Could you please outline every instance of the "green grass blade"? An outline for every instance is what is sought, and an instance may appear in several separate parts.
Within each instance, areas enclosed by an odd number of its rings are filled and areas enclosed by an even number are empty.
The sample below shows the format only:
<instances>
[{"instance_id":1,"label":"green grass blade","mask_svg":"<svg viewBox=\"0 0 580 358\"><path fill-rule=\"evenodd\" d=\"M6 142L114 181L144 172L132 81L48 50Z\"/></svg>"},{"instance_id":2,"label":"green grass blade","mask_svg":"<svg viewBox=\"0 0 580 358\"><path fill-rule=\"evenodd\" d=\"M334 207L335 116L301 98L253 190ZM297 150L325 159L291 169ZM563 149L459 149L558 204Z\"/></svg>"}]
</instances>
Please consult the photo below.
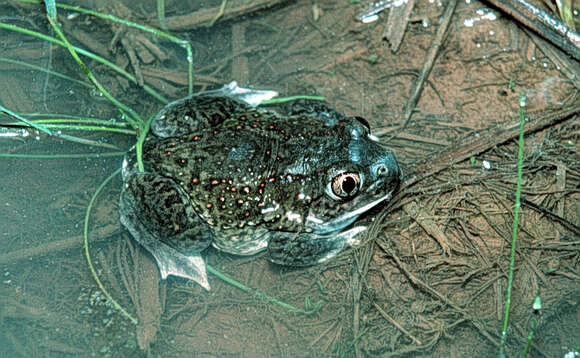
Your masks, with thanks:
<instances>
[{"instance_id":1,"label":"green grass blade","mask_svg":"<svg viewBox=\"0 0 580 358\"><path fill-rule=\"evenodd\" d=\"M9 110L1 105L0 106L0 112L2 112L19 120L27 124L32 127L33 127L49 135L52 135L52 132L46 128L35 123Z\"/></svg>"},{"instance_id":2,"label":"green grass blade","mask_svg":"<svg viewBox=\"0 0 580 358\"><path fill-rule=\"evenodd\" d=\"M322 306L320 302L310 307L306 307L306 309L301 309L281 301L275 298L269 296L257 290L248 287L226 275L220 272L208 264L206 264L207 271L214 275L225 282L241 290L246 293L255 295L255 296L293 312L309 315L313 314L319 311Z\"/></svg>"},{"instance_id":3,"label":"green grass blade","mask_svg":"<svg viewBox=\"0 0 580 358\"><path fill-rule=\"evenodd\" d=\"M533 314L530 320L530 328L527 335L526 340L526 344L523 351L520 355L520 358L527 358L537 326L537 322L542 306L541 299L539 295L539 289L538 292L534 299L532 306L533 308Z\"/></svg>"},{"instance_id":4,"label":"green grass blade","mask_svg":"<svg viewBox=\"0 0 580 358\"><path fill-rule=\"evenodd\" d=\"M70 116L77 119L57 118L50 118L38 120L28 120L31 122L38 124L44 124L48 128L48 124L63 124L65 129L67 125L71 125L75 124L80 125L85 125L89 124L102 126L106 127L123 128L127 129L127 125L123 122L115 123L108 120L104 120L100 119L74 116ZM3 126L8 126L21 125L21 122L9 122L7 123L0 123L0 127ZM32 117L28 113L25 117ZM134 134L136 132L130 131ZM54 115L57 116L62 116L60 115Z\"/></svg>"},{"instance_id":5,"label":"green grass blade","mask_svg":"<svg viewBox=\"0 0 580 358\"><path fill-rule=\"evenodd\" d=\"M74 136L69 135L65 134L59 134L58 137L68 141L73 142L79 144L87 145L95 147L100 147L115 150L119 150L121 149L117 146L112 144L104 143Z\"/></svg>"},{"instance_id":6,"label":"green grass blade","mask_svg":"<svg viewBox=\"0 0 580 358\"><path fill-rule=\"evenodd\" d=\"M527 99L525 95L520 95L520 109L519 113L520 119L518 147L517 172L517 177L514 214L510 258L505 306L503 325L501 336L499 356L501 358L505 357L505 345L507 338L507 332L509 320L509 311L510 307L514 273L516 247L520 206L521 187L523 167L524 137L524 122L525 124L524 111Z\"/></svg>"},{"instance_id":7,"label":"green grass blade","mask_svg":"<svg viewBox=\"0 0 580 358\"><path fill-rule=\"evenodd\" d=\"M98 120L100 118L88 117L84 117L76 115L71 114L55 113L43 113L33 112L31 113L19 113L19 114L28 118L57 118L72 119L76 119L80 121L97 119ZM121 125L126 126L124 122L123 124Z\"/></svg>"},{"instance_id":8,"label":"green grass blade","mask_svg":"<svg viewBox=\"0 0 580 358\"><path fill-rule=\"evenodd\" d=\"M154 117L155 116L151 116L140 131L135 146L136 153L138 165L138 168L140 172L144 172L144 165L142 159L142 151L143 153L142 147L150 128L150 125Z\"/></svg>"},{"instance_id":9,"label":"green grass blade","mask_svg":"<svg viewBox=\"0 0 580 358\"><path fill-rule=\"evenodd\" d=\"M34 154L28 154L6 153L0 153L0 158L32 159L77 159L94 158L117 157L123 156L126 153L122 152L110 152L108 153L97 153L75 154L56 154L52 155Z\"/></svg>"},{"instance_id":10,"label":"green grass blade","mask_svg":"<svg viewBox=\"0 0 580 358\"><path fill-rule=\"evenodd\" d=\"M218 12L208 25L208 27L213 27L216 21L222 17L225 11L225 9L227 5L227 0L222 0L219 11Z\"/></svg>"},{"instance_id":11,"label":"green grass blade","mask_svg":"<svg viewBox=\"0 0 580 358\"><path fill-rule=\"evenodd\" d=\"M85 255L91 272L99 288L116 309L121 312L122 315L129 319L132 323L137 324L137 320L130 314L111 296L102 283L99 278L93 265L89 249L88 241L89 235L89 225L92 208L96 199L103 189L111 180L121 172L121 168L119 168L106 179L101 184L92 197L87 208L84 223L84 245Z\"/></svg>"},{"instance_id":12,"label":"green grass blade","mask_svg":"<svg viewBox=\"0 0 580 358\"><path fill-rule=\"evenodd\" d=\"M27 120L32 124L43 124L43 127L55 129L52 133L52 135L71 142L98 147L101 147L109 149L118 150L120 148L114 145L77 137L62 133L63 130L87 131L92 132L110 132L130 135L134 136L137 131L126 128L122 128L126 125L121 123L118 124L103 120L91 119L85 122L80 119L73 120L71 119L46 119L44 120ZM24 137L28 135L32 135L28 130L33 127L27 123L23 124L19 122L11 122L7 123L0 123L0 127L3 131L0 133L5 135L13 133L12 137ZM86 124L100 124L99 126ZM21 134L23 127L25 132Z\"/></svg>"},{"instance_id":13,"label":"green grass blade","mask_svg":"<svg viewBox=\"0 0 580 358\"><path fill-rule=\"evenodd\" d=\"M136 131L128 129L100 126L78 125L51 124L44 125L47 128L52 128L62 130L88 131L91 132L107 132L134 135L136 134Z\"/></svg>"}]
</instances>

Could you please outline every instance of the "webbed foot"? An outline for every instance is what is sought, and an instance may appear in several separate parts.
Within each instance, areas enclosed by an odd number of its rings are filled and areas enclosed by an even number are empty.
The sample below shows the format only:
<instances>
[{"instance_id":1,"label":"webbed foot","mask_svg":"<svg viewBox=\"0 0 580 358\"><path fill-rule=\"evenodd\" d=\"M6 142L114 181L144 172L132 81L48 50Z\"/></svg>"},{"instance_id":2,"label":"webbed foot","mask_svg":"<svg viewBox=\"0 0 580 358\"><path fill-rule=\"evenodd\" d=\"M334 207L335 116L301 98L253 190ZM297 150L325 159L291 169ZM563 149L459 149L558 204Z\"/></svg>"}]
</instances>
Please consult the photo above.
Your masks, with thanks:
<instances>
[{"instance_id":1,"label":"webbed foot","mask_svg":"<svg viewBox=\"0 0 580 358\"><path fill-rule=\"evenodd\" d=\"M145 247L152 254L156 261L162 277L164 279L171 275L181 277L195 281L205 289L209 291L210 287L207 276L205 262L199 254L187 256L168 246L162 243L158 243L152 247Z\"/></svg>"}]
</instances>

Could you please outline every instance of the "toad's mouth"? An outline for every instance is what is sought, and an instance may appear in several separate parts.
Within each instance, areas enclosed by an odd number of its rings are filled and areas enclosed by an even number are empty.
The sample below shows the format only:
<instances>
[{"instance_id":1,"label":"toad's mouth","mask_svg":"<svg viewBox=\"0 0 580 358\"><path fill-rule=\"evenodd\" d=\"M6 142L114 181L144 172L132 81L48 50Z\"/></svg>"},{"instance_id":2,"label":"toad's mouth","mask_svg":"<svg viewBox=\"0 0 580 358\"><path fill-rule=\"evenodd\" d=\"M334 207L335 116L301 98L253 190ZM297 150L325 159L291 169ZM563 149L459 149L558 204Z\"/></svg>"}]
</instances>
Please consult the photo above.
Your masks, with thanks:
<instances>
[{"instance_id":1,"label":"toad's mouth","mask_svg":"<svg viewBox=\"0 0 580 358\"><path fill-rule=\"evenodd\" d=\"M354 210L345 212L339 216L331 220L311 214L309 214L306 220L306 226L310 228L315 234L322 235L341 230L353 223L360 215L368 211L383 202L391 198L392 192L391 192Z\"/></svg>"}]
</instances>

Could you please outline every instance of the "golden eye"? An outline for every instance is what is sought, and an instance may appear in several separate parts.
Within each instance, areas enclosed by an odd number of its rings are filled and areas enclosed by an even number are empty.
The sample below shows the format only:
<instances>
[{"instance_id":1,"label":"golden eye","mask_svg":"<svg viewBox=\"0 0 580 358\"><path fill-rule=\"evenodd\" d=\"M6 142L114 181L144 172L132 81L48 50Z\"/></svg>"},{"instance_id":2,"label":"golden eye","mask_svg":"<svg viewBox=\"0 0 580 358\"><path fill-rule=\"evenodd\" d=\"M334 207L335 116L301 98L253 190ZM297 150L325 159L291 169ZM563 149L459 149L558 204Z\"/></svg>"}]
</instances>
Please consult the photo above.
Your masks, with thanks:
<instances>
[{"instance_id":1,"label":"golden eye","mask_svg":"<svg viewBox=\"0 0 580 358\"><path fill-rule=\"evenodd\" d=\"M331 187L333 194L342 199L350 198L357 194L360 188L361 179L358 173L350 172L346 172L338 175L333 178Z\"/></svg>"}]
</instances>

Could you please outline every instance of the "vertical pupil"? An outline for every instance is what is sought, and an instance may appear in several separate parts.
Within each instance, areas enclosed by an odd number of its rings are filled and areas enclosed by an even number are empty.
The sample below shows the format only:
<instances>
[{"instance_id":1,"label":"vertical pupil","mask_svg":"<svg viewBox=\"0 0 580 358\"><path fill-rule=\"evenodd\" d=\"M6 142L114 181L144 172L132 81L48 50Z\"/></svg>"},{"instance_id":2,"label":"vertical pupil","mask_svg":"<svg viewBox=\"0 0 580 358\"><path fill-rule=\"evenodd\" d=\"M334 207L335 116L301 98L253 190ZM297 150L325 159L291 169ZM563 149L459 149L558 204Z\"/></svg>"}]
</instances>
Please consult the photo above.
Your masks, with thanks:
<instances>
[{"instance_id":1,"label":"vertical pupil","mask_svg":"<svg viewBox=\"0 0 580 358\"><path fill-rule=\"evenodd\" d=\"M356 181L350 176L348 176L344 178L342 182L342 190L347 194L349 194L353 192L356 188Z\"/></svg>"}]
</instances>

